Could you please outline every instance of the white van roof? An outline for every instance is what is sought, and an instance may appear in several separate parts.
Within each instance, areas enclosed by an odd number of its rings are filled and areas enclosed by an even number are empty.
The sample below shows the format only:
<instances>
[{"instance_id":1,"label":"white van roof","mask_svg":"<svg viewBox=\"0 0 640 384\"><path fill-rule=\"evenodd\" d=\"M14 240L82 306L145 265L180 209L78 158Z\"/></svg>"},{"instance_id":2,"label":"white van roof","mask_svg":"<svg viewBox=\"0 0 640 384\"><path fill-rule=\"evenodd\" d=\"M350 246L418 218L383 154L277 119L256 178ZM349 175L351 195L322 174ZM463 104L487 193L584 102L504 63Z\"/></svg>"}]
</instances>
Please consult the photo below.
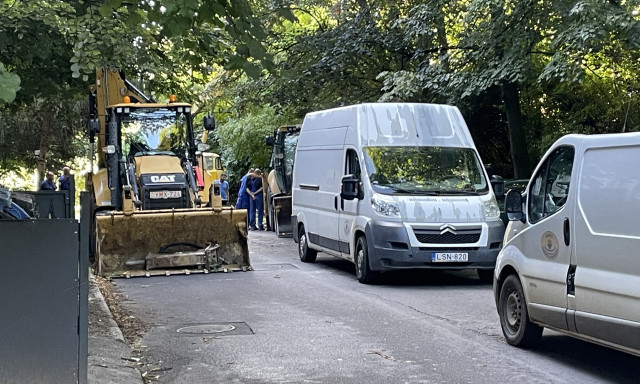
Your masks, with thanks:
<instances>
[{"instance_id":1,"label":"white van roof","mask_svg":"<svg viewBox=\"0 0 640 384\"><path fill-rule=\"evenodd\" d=\"M626 133L589 134L568 134L561 137L552 145L549 148L544 156L545 156L555 150L558 146L567 145L574 145L578 150L583 151L588 148L611 147L623 146L640 145L640 132L628 132Z\"/></svg>"},{"instance_id":2,"label":"white van roof","mask_svg":"<svg viewBox=\"0 0 640 384\"><path fill-rule=\"evenodd\" d=\"M475 148L474 144L465 122L458 108L449 105L414 103L366 103L315 112L307 114L304 120L302 133L314 130L346 127L356 132L348 132L347 136L354 134L358 136L360 146L435 146Z\"/></svg>"}]
</instances>

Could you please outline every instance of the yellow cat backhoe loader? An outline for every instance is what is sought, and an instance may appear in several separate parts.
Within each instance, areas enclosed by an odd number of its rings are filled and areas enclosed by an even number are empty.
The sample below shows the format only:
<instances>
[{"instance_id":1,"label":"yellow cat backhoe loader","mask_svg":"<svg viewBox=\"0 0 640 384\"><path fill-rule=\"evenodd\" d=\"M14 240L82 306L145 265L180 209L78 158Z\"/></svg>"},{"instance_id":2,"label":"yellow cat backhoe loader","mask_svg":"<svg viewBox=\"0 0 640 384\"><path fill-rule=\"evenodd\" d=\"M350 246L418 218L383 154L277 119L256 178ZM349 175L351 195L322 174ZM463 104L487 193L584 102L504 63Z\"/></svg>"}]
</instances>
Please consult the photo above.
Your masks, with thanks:
<instances>
[{"instance_id":1,"label":"yellow cat backhoe loader","mask_svg":"<svg viewBox=\"0 0 640 384\"><path fill-rule=\"evenodd\" d=\"M96 84L91 87L90 97L91 115L89 126L92 160L97 151L97 171L88 178L88 189L93 195L91 211L94 219L90 243L97 274L104 276L146 276L163 274L243 270L251 270L247 241L247 211L222 206L218 188L199 185L202 164L197 164L207 146L195 138L190 104L178 102L172 97L169 103L158 103L146 96L116 71L96 70ZM208 116L204 118L205 131L213 130L215 125L213 118Z\"/></svg>"}]
</instances>

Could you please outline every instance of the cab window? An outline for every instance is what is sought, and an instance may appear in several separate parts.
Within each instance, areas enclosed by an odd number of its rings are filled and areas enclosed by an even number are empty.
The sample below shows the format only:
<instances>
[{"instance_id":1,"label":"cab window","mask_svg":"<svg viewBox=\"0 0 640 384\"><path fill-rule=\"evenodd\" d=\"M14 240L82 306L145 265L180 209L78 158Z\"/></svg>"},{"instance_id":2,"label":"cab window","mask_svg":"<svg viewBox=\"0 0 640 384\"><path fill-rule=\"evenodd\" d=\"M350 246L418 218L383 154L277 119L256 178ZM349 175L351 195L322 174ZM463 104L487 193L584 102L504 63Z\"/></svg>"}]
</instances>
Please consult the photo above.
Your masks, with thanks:
<instances>
[{"instance_id":1,"label":"cab window","mask_svg":"<svg viewBox=\"0 0 640 384\"><path fill-rule=\"evenodd\" d=\"M548 157L539 170L534 176L528 192L529 196L528 203L528 216L530 221L534 223L553 214L562 208L566 202L568 195L575 151L573 147L567 146L558 148Z\"/></svg>"},{"instance_id":2,"label":"cab window","mask_svg":"<svg viewBox=\"0 0 640 384\"><path fill-rule=\"evenodd\" d=\"M205 156L204 159L204 169L206 170L210 170L214 169L214 161L213 157L207 156Z\"/></svg>"},{"instance_id":3,"label":"cab window","mask_svg":"<svg viewBox=\"0 0 640 384\"><path fill-rule=\"evenodd\" d=\"M361 171L359 162L358 157L356 151L352 149L348 149L346 154L345 171L345 175L353 175L359 180L361 176Z\"/></svg>"}]
</instances>

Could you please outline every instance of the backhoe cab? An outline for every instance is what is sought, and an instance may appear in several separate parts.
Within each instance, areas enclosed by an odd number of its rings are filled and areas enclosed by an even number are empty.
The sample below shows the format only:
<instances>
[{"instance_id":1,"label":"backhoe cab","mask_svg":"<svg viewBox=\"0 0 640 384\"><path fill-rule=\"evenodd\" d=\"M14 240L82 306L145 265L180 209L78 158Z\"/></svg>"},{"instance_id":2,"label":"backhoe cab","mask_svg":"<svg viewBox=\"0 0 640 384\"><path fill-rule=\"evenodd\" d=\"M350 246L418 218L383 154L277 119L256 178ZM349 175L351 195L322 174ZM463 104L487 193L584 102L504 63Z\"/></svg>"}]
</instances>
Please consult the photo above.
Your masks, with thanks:
<instances>
[{"instance_id":1,"label":"backhoe cab","mask_svg":"<svg viewBox=\"0 0 640 384\"><path fill-rule=\"evenodd\" d=\"M266 209L269 228L273 231L280 237L284 237L291 236L293 230L291 221L292 205L291 195L293 182L292 177L297 142L301 129L301 125L286 125L274 130L273 136L266 137L266 145L272 147L271 162L270 167L272 168L267 177Z\"/></svg>"}]
</instances>

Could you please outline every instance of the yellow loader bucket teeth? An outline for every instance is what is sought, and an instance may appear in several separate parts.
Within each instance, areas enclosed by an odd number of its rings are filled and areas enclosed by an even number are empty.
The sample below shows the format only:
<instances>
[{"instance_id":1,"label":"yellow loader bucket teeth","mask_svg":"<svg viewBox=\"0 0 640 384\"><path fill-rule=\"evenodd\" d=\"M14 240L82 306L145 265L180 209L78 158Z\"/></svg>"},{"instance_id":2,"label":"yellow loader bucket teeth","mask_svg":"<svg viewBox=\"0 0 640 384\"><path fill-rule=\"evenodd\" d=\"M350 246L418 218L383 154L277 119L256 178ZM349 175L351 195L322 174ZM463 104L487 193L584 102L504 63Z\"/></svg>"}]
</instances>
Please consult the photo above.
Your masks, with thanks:
<instances>
[{"instance_id":1,"label":"yellow loader bucket teeth","mask_svg":"<svg viewBox=\"0 0 640 384\"><path fill-rule=\"evenodd\" d=\"M129 215L116 211L96 214L96 239L97 269L99 276L124 277L162 275L181 273L229 271L251 269L247 239L247 211L228 208L188 209L137 211Z\"/></svg>"}]
</instances>

